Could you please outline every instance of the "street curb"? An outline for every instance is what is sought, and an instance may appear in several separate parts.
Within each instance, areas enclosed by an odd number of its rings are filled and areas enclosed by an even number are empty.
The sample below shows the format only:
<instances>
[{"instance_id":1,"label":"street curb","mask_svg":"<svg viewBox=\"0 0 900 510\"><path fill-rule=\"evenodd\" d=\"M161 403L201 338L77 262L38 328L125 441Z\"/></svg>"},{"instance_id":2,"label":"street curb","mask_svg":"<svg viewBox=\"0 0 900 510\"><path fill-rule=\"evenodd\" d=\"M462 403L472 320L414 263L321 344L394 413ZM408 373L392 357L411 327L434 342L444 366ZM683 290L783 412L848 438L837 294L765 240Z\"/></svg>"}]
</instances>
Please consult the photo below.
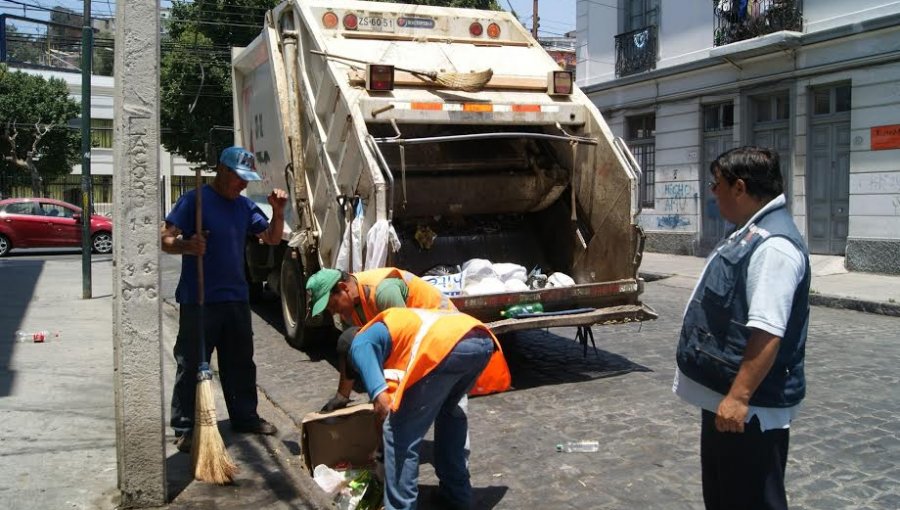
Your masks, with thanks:
<instances>
[{"instance_id":1,"label":"street curb","mask_svg":"<svg viewBox=\"0 0 900 510\"><path fill-rule=\"evenodd\" d=\"M334 503L302 466L289 463L278 462L283 470L291 481L303 500L311 510L333 510L337 507ZM261 385L257 385L258 389L269 403L300 431L300 426L294 418L274 400L270 396ZM264 438L271 449L278 451L285 457L291 457L299 460L299 456L292 455L279 438L271 437Z\"/></svg>"},{"instance_id":2,"label":"street curb","mask_svg":"<svg viewBox=\"0 0 900 510\"><path fill-rule=\"evenodd\" d=\"M811 292L809 297L810 305L817 306L840 309L848 309L868 313L896 317L900 317L900 304L871 301L854 298L830 295L825 295Z\"/></svg>"},{"instance_id":3,"label":"street curb","mask_svg":"<svg viewBox=\"0 0 900 510\"><path fill-rule=\"evenodd\" d=\"M836 309L847 309L866 313L896 317L900 317L900 304L865 300L856 298L835 295L821 294L811 289L809 300L811 306L818 306ZM647 282L651 282L668 278L676 275L665 273L661 273L649 271L645 272L641 271L638 275Z\"/></svg>"}]
</instances>

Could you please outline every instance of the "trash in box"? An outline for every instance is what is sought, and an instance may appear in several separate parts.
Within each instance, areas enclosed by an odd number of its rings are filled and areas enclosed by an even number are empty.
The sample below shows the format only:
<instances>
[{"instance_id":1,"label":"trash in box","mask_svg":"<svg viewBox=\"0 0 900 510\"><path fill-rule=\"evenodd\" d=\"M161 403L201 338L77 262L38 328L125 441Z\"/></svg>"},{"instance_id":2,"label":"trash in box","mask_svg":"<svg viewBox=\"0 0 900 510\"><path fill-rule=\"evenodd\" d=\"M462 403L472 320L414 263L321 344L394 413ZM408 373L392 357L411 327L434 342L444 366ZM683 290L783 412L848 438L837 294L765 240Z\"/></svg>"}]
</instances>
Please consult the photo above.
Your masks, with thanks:
<instances>
[{"instance_id":1,"label":"trash in box","mask_svg":"<svg viewBox=\"0 0 900 510\"><path fill-rule=\"evenodd\" d=\"M336 411L324 413L317 412L308 414L303 418L301 425L301 445L304 465L311 475L314 467L323 464L330 467L345 466L349 463L349 467L362 467L372 464L372 456L378 445L378 438L375 426L375 416L373 406L367 403L347 407Z\"/></svg>"}]
</instances>

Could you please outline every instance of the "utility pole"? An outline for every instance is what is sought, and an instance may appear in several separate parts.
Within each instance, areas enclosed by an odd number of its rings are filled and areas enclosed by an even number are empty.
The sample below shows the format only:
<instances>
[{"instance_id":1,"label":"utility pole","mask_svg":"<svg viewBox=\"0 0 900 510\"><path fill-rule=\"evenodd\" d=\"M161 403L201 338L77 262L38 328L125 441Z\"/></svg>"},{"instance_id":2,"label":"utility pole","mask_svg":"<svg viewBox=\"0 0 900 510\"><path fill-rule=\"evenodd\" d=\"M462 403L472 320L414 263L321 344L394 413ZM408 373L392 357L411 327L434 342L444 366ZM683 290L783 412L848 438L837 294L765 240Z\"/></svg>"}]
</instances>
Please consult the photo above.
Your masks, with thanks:
<instances>
[{"instance_id":1,"label":"utility pole","mask_svg":"<svg viewBox=\"0 0 900 510\"><path fill-rule=\"evenodd\" d=\"M118 0L116 4L116 26L114 76L114 222L113 311L114 375L118 484L123 508L161 506L167 503L163 381L163 337L161 315L160 265L159 100L160 45L159 0Z\"/></svg>"},{"instance_id":2,"label":"utility pole","mask_svg":"<svg viewBox=\"0 0 900 510\"><path fill-rule=\"evenodd\" d=\"M539 19L539 4L538 0L533 0L533 6L532 29L532 34L534 39L536 40L538 39Z\"/></svg>"},{"instance_id":3,"label":"utility pole","mask_svg":"<svg viewBox=\"0 0 900 510\"><path fill-rule=\"evenodd\" d=\"M90 222L92 210L91 158L91 139L90 135L91 113L91 80L93 40L93 33L91 23L91 0L83 0L82 56L81 119L81 133L82 141L81 148L82 198L81 202L82 210L82 261L83 299L90 299L92 295L92 277L91 273L92 243L90 228Z\"/></svg>"}]
</instances>

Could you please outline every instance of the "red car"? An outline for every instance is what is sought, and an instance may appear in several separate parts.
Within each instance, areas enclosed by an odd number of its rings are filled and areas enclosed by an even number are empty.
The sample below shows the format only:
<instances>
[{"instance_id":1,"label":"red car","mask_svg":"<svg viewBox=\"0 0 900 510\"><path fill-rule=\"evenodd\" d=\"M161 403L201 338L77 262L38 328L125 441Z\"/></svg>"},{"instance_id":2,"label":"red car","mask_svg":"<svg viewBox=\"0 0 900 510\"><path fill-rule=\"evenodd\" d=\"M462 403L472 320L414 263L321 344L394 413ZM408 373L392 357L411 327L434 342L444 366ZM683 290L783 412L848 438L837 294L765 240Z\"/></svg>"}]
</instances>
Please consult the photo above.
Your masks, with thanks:
<instances>
[{"instance_id":1,"label":"red car","mask_svg":"<svg viewBox=\"0 0 900 510\"><path fill-rule=\"evenodd\" d=\"M48 198L13 198L0 201L0 257L7 255L12 248L80 247L82 235L81 208L65 202ZM93 214L90 219L91 245L94 252L103 254L112 252L112 222L110 218Z\"/></svg>"}]
</instances>

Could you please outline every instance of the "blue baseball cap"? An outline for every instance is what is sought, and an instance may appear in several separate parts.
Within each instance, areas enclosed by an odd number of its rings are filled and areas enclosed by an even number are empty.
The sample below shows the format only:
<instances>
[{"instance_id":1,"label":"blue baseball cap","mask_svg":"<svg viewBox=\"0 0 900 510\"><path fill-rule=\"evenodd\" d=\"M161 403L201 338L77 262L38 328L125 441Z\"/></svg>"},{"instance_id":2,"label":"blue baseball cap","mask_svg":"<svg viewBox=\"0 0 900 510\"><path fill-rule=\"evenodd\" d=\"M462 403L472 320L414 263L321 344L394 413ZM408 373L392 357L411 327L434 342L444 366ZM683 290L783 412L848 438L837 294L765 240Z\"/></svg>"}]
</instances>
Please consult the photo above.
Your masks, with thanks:
<instances>
[{"instance_id":1,"label":"blue baseball cap","mask_svg":"<svg viewBox=\"0 0 900 510\"><path fill-rule=\"evenodd\" d=\"M239 146L233 146L223 150L219 159L219 163L227 167L233 171L244 181L260 181L261 177L255 172L254 165L254 158L253 154Z\"/></svg>"}]
</instances>

